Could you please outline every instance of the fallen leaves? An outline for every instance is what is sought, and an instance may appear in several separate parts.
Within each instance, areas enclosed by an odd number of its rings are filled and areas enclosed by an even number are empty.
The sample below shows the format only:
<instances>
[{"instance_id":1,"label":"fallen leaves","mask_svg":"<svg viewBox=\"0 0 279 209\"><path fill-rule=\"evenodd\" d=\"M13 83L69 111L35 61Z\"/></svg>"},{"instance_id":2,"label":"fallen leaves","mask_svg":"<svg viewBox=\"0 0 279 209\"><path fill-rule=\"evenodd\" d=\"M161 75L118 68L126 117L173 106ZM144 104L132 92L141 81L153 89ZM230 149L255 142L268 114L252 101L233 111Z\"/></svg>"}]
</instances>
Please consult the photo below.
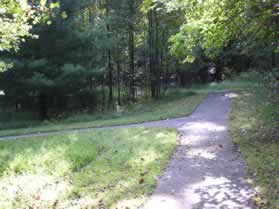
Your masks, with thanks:
<instances>
[{"instance_id":1,"label":"fallen leaves","mask_svg":"<svg viewBox=\"0 0 279 209\"><path fill-rule=\"evenodd\" d=\"M143 184L144 183L144 179L142 177L139 181L139 184Z\"/></svg>"}]
</instances>

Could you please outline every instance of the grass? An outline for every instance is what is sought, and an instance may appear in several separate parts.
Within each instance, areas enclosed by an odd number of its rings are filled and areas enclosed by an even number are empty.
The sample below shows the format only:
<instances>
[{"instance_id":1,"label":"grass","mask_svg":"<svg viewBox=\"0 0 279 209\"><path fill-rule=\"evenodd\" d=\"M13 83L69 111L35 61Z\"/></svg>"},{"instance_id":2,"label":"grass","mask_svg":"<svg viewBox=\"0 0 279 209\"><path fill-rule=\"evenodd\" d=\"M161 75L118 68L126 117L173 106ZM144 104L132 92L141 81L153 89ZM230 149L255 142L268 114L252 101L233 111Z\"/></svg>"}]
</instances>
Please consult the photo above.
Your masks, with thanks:
<instances>
[{"instance_id":1,"label":"grass","mask_svg":"<svg viewBox=\"0 0 279 209\"><path fill-rule=\"evenodd\" d=\"M189 90L180 91L176 90L172 90L164 97L158 101L148 100L141 101L136 104L132 105L117 112L92 114L80 114L64 119L57 121L46 121L42 122L36 121L23 121L22 123L18 121L4 122L0 123L0 136L16 135L52 131L69 130L71 129L100 127L105 126L122 125L134 123L139 123L148 121L152 121L177 117L184 116L191 114L195 108L199 105L206 95L205 93L195 93Z\"/></svg>"},{"instance_id":2,"label":"grass","mask_svg":"<svg viewBox=\"0 0 279 209\"><path fill-rule=\"evenodd\" d=\"M250 176L256 182L254 182L257 187L257 194L254 200L259 208L278 208L279 202L279 140L278 119L279 107L269 103L265 96L260 89L256 89L253 91L246 91L239 93L239 97L235 100L233 110L230 116L230 129L233 140L239 145L242 156L247 162L248 166L250 169Z\"/></svg>"},{"instance_id":3,"label":"grass","mask_svg":"<svg viewBox=\"0 0 279 209\"><path fill-rule=\"evenodd\" d=\"M156 184L156 179L162 172L175 148L177 132L172 129L165 129L154 128L150 129L122 129L90 132L86 133L75 133L13 141L0 141L0 209L31 208L73 208L116 208L120 209L133 208L138 208L152 192Z\"/></svg>"},{"instance_id":4,"label":"grass","mask_svg":"<svg viewBox=\"0 0 279 209\"><path fill-rule=\"evenodd\" d=\"M176 144L176 130L156 128L154 129L123 129L67 134L15 141L0 141L0 208L37 208L134 208L138 208L154 190L157 178L162 172ZM33 132L39 132L125 124L164 119L188 115L192 112L209 92L232 91L238 92L239 97L235 99L233 110L230 116L230 129L233 140L239 145L242 156L246 160L250 170L249 174L257 187L258 193L255 200L259 208L277 208L279 204L278 198L279 194L279 138L278 127L279 107L268 102L265 95L258 87L257 79L248 75L233 81L226 81L220 84L196 85L189 89L171 89L165 97L158 101L148 100L141 101L120 111L103 114L79 114L60 121L48 121L41 123L27 121L26 128L9 130L4 130L9 124L1 127L0 135L15 135Z\"/></svg>"},{"instance_id":5,"label":"grass","mask_svg":"<svg viewBox=\"0 0 279 209\"><path fill-rule=\"evenodd\" d=\"M209 92L230 91L240 91L254 88L257 84L254 78L256 76L249 74L242 74L241 77L230 81L225 81L221 83L213 83L205 85L195 85L188 89L169 89L166 95L159 100L144 99L135 104L125 107L120 108L118 111L102 113L91 113L77 114L61 120L41 121L37 121L27 120L28 115L23 115L21 120L15 117L14 119L8 121L9 116L1 116L0 129L0 136L8 136L42 132L67 130L83 128L90 128L108 126L121 125L166 119L190 115L206 96Z\"/></svg>"},{"instance_id":6,"label":"grass","mask_svg":"<svg viewBox=\"0 0 279 209\"><path fill-rule=\"evenodd\" d=\"M219 83L212 83L204 85L194 85L192 88L193 91L197 93L208 93L213 92L232 91L240 91L248 89L254 88L258 85L257 82L256 82L252 80L244 80L244 78L240 78L242 79L223 81L225 82Z\"/></svg>"}]
</instances>

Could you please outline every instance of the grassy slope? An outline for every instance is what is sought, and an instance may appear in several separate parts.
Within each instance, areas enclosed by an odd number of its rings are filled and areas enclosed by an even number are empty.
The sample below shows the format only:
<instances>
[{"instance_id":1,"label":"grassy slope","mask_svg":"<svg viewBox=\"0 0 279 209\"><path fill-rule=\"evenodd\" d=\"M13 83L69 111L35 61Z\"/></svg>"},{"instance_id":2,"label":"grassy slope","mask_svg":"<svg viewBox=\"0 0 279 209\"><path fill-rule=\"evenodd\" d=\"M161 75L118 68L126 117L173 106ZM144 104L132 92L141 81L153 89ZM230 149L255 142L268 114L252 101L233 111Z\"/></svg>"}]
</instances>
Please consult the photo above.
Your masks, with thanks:
<instances>
[{"instance_id":1,"label":"grassy slope","mask_svg":"<svg viewBox=\"0 0 279 209\"><path fill-rule=\"evenodd\" d=\"M204 85L194 85L191 90L197 93L203 93L229 91L240 91L248 89L252 89L256 87L258 85L256 81L255 80L254 76L251 76L249 79L250 75L248 74L244 74L239 77L233 80L228 80L221 83L212 83Z\"/></svg>"},{"instance_id":2,"label":"grassy slope","mask_svg":"<svg viewBox=\"0 0 279 209\"><path fill-rule=\"evenodd\" d=\"M233 81L226 81L220 84L198 85L193 86L191 89L172 89L168 91L167 95L158 101L148 100L141 101L122 110L117 112L93 114L80 114L58 121L49 121L41 122L37 121L19 120L0 122L0 136L17 135L29 133L40 132L63 130L92 127L97 127L128 124L172 118L189 115L198 106L208 93L217 91L232 90L236 91L246 89L255 86L255 82L238 79Z\"/></svg>"},{"instance_id":3,"label":"grassy slope","mask_svg":"<svg viewBox=\"0 0 279 209\"><path fill-rule=\"evenodd\" d=\"M230 117L230 128L233 139L239 146L243 157L245 158L251 171L251 177L255 180L255 184L258 188L258 194L255 199L260 209L261 208L278 208L279 204L279 139L278 120L274 119L274 114L279 112L279 108L268 103L265 97L260 90L253 90L255 91L241 92L239 98L235 100L234 107Z\"/></svg>"},{"instance_id":4,"label":"grassy slope","mask_svg":"<svg viewBox=\"0 0 279 209\"><path fill-rule=\"evenodd\" d=\"M76 133L14 141L0 141L0 208L46 208L97 208L97 206L107 208L136 208L143 203L145 199L153 190L156 184L156 179L162 172L175 148L177 131L170 129L164 129L155 128L151 129L128 129L104 131L96 131L88 133Z\"/></svg>"},{"instance_id":5,"label":"grassy slope","mask_svg":"<svg viewBox=\"0 0 279 209\"><path fill-rule=\"evenodd\" d=\"M78 115L59 121L37 122L28 121L22 124L15 124L18 122L5 123L0 124L0 136L17 135L29 133L40 132L63 130L92 127L97 127L128 124L133 123L138 123L147 121L151 121L190 115L193 111L206 95L205 93L194 93L188 90L184 91L174 91L170 93L165 97L157 101L149 100L140 102L121 112L117 112L93 115L85 114ZM15 128L23 126L25 128Z\"/></svg>"}]
</instances>

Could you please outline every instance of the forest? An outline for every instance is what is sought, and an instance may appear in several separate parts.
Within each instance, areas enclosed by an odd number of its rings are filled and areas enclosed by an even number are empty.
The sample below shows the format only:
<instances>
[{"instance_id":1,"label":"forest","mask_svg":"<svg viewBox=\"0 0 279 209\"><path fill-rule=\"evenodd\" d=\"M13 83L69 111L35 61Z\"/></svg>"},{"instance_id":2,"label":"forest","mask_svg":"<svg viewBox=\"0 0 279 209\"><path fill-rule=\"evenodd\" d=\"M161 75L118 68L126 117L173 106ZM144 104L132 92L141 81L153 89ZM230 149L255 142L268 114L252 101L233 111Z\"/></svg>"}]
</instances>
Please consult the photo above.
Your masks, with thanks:
<instances>
[{"instance_id":1,"label":"forest","mask_svg":"<svg viewBox=\"0 0 279 209\"><path fill-rule=\"evenodd\" d=\"M226 208L231 209L279 209L279 0L0 0L0 208L7 209L180 209Z\"/></svg>"},{"instance_id":2,"label":"forest","mask_svg":"<svg viewBox=\"0 0 279 209\"><path fill-rule=\"evenodd\" d=\"M278 66L278 4L274 1L242 1L238 0L228 1L208 1L204 2L193 0L186 1L118 0L84 0L78 1L70 0L33 2L33 11L30 17L13 0L1 0L1 22L5 23L6 19L11 17L26 19L26 23L19 21L12 24L1 24L0 33L2 37L0 43L1 55L1 66L0 87L2 91L1 106L8 111L23 112L31 112L34 118L44 120L79 111L102 111L113 109L124 104L132 103L142 96L149 97L156 99L163 97L168 87L188 87L197 83L219 82L241 72L250 69L258 69L265 75L272 73Z\"/></svg>"}]
</instances>

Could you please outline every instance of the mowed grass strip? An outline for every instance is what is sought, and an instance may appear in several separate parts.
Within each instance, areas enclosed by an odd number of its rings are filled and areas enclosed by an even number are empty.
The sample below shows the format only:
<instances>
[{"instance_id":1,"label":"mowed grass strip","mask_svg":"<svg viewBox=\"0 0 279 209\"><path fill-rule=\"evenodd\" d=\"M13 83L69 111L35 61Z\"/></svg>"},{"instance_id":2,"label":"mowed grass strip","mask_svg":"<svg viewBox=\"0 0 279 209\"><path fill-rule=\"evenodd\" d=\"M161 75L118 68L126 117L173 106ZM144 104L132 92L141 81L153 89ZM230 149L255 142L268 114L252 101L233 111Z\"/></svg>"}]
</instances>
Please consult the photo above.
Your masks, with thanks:
<instances>
[{"instance_id":1,"label":"mowed grass strip","mask_svg":"<svg viewBox=\"0 0 279 209\"><path fill-rule=\"evenodd\" d=\"M247 162L250 169L250 176L253 180L258 192L254 200L259 208L278 208L279 204L279 142L278 117L276 119L276 112L278 116L279 108L267 102L265 95L261 94L261 90L256 90L239 93L239 97L235 100L233 110L230 116L230 129L233 140L238 144L242 155Z\"/></svg>"},{"instance_id":2,"label":"mowed grass strip","mask_svg":"<svg viewBox=\"0 0 279 209\"><path fill-rule=\"evenodd\" d=\"M125 108L119 112L87 114L80 114L64 119L57 121L46 121L42 122L36 121L30 121L26 120L22 121L15 120L15 121L0 122L0 136L10 136L32 133L67 130L83 128L89 128L109 126L130 124L133 123L140 123L149 121L153 121L184 116L190 115L206 96L206 93L196 93L186 90L184 91L174 90L161 99L159 100L145 100Z\"/></svg>"},{"instance_id":3,"label":"mowed grass strip","mask_svg":"<svg viewBox=\"0 0 279 209\"><path fill-rule=\"evenodd\" d=\"M129 208L134 209L140 206L153 191L155 187L158 176L161 175L170 157L175 150L176 144L177 131L172 129L153 128L149 129L140 128L138 129L127 129L107 130L84 133L75 133L44 137L10 141L0 141L0 208L10 209L23 208L42 208L46 209L51 208L68 209L73 208L115 208L122 209Z\"/></svg>"}]
</instances>

